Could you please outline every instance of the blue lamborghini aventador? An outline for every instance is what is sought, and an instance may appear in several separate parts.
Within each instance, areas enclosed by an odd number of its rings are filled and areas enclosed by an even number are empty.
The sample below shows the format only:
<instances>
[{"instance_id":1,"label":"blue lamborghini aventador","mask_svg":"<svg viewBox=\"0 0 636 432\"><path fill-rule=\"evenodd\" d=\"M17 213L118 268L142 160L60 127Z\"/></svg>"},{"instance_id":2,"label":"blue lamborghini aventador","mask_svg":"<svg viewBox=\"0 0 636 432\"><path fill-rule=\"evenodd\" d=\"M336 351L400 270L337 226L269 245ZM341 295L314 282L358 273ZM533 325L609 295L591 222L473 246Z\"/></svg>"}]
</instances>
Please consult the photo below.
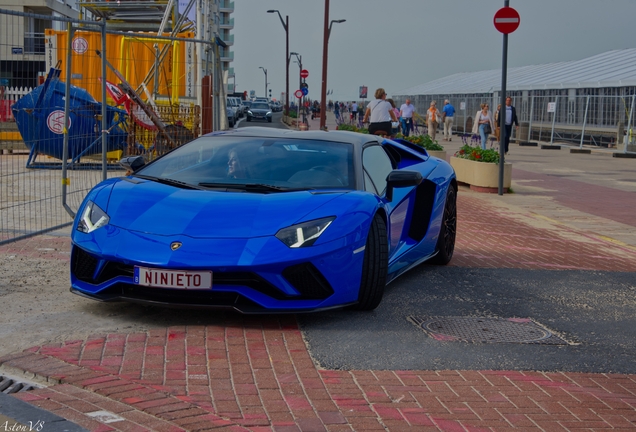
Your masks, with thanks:
<instances>
[{"instance_id":1,"label":"blue lamborghini aventador","mask_svg":"<svg viewBox=\"0 0 636 432\"><path fill-rule=\"evenodd\" d=\"M442 265L451 261L455 245L457 185L454 172L448 162L429 156L424 149L408 142L343 131L305 132L253 127L202 136L147 164L140 155L121 161L132 172L127 176L105 180L89 192L76 215L72 231L71 292L100 301L126 301L195 308L232 308L245 313L312 311L344 306L371 311L380 304L386 284L427 259Z\"/></svg>"}]
</instances>

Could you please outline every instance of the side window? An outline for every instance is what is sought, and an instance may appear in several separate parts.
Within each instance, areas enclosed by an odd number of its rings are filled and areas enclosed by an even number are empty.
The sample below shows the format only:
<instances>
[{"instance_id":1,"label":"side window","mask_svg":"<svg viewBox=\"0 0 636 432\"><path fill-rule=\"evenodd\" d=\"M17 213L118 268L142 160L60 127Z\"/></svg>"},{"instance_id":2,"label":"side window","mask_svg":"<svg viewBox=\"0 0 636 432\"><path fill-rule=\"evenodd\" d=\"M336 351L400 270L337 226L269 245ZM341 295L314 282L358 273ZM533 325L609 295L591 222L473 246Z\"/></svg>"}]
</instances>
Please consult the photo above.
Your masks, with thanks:
<instances>
[{"instance_id":1,"label":"side window","mask_svg":"<svg viewBox=\"0 0 636 432\"><path fill-rule=\"evenodd\" d=\"M365 191L376 194L378 194L373 183L368 175L366 171L364 171L364 185Z\"/></svg>"},{"instance_id":2,"label":"side window","mask_svg":"<svg viewBox=\"0 0 636 432\"><path fill-rule=\"evenodd\" d=\"M386 179L388 175L393 169L393 167L390 159L383 148L377 144L363 149L363 166L366 173L372 182L379 195L383 194L386 188ZM369 190L365 179L365 188L368 192Z\"/></svg>"}]
</instances>

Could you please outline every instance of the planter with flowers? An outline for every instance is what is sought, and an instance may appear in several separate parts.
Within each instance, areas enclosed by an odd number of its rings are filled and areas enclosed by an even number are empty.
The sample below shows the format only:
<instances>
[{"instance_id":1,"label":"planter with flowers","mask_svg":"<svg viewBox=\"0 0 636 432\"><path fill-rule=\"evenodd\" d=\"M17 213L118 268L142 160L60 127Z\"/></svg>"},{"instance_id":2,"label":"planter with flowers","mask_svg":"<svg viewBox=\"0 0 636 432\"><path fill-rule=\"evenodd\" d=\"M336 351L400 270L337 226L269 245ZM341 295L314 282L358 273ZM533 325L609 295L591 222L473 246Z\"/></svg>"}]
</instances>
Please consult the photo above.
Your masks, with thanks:
<instances>
[{"instance_id":1,"label":"planter with flowers","mask_svg":"<svg viewBox=\"0 0 636 432\"><path fill-rule=\"evenodd\" d=\"M465 143L450 159L450 164L454 168L458 182L470 185L471 189L480 192L497 192L499 183L499 161L500 159L498 150L494 148L483 150L480 146L475 147ZM507 192L511 185L512 164L504 162L504 178L503 182L504 192Z\"/></svg>"},{"instance_id":2,"label":"planter with flowers","mask_svg":"<svg viewBox=\"0 0 636 432\"><path fill-rule=\"evenodd\" d=\"M396 138L406 140L417 145L422 147L427 150L427 153L431 156L446 160L446 152L443 146L440 145L437 140L433 140L428 134L424 135L420 135L410 136L406 137L401 134L397 134Z\"/></svg>"}]
</instances>

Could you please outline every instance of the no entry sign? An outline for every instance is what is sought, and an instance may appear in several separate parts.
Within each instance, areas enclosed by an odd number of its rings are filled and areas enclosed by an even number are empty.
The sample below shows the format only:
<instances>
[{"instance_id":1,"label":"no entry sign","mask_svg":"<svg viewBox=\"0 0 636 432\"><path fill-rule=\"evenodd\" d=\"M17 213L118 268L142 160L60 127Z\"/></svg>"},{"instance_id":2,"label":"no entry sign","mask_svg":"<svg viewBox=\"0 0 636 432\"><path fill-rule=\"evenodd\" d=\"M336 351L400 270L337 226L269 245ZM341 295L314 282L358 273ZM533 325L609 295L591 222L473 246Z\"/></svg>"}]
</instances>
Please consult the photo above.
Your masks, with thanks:
<instances>
[{"instance_id":1,"label":"no entry sign","mask_svg":"<svg viewBox=\"0 0 636 432\"><path fill-rule=\"evenodd\" d=\"M520 23L520 17L517 11L510 7L504 7L499 9L494 16L494 25L497 30L502 33L507 34L514 32L518 27Z\"/></svg>"},{"instance_id":2,"label":"no entry sign","mask_svg":"<svg viewBox=\"0 0 636 432\"><path fill-rule=\"evenodd\" d=\"M300 74L301 78L305 79L306 78L310 75L309 74L308 70L304 69L302 70L301 70Z\"/></svg>"}]
</instances>

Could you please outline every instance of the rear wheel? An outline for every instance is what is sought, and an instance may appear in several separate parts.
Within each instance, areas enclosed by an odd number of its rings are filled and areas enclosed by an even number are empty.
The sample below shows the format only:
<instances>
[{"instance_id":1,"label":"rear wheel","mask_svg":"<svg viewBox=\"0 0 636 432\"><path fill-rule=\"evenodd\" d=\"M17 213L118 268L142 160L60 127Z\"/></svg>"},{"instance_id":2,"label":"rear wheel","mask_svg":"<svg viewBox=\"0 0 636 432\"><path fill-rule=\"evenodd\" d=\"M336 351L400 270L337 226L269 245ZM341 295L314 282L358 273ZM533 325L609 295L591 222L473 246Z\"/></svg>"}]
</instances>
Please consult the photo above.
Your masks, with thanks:
<instances>
[{"instance_id":1,"label":"rear wheel","mask_svg":"<svg viewBox=\"0 0 636 432\"><path fill-rule=\"evenodd\" d=\"M383 295L387 277L388 257L388 243L387 238L386 225L382 217L377 213L373 220L368 234L364 253L361 284L357 304L352 306L353 309L360 310L374 310L380 303Z\"/></svg>"},{"instance_id":2,"label":"rear wheel","mask_svg":"<svg viewBox=\"0 0 636 432\"><path fill-rule=\"evenodd\" d=\"M455 244L456 234L457 213L456 202L457 194L455 188L449 184L440 231L436 248L439 253L430 261L435 264L444 265L448 264L453 256Z\"/></svg>"}]
</instances>

